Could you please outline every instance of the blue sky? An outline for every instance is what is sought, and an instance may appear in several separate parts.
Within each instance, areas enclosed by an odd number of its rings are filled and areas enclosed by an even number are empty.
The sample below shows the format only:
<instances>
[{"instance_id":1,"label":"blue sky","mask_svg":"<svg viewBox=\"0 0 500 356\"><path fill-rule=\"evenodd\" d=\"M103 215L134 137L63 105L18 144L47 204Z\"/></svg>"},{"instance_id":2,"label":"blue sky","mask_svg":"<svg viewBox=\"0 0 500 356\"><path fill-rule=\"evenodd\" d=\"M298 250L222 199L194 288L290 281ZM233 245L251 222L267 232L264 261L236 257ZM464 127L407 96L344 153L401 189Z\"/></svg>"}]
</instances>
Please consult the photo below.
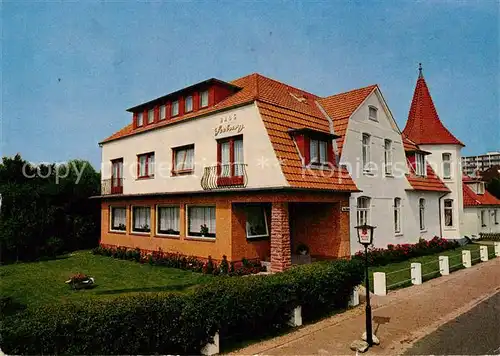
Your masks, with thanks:
<instances>
[{"instance_id":1,"label":"blue sky","mask_svg":"<svg viewBox=\"0 0 500 356\"><path fill-rule=\"evenodd\" d=\"M423 63L425 76L440 116L447 127L467 145L462 154L477 154L500 149L499 7L497 1L388 1L364 1L300 2L140 2L3 2L1 6L2 28L2 104L0 155L10 155L20 152L24 158L33 161L62 161L74 158L87 159L97 166L101 163L98 142L130 122L131 117L126 108L211 77L227 80L257 72L320 95L329 95L378 82L401 129L405 124L417 76L418 61Z\"/></svg>"}]
</instances>

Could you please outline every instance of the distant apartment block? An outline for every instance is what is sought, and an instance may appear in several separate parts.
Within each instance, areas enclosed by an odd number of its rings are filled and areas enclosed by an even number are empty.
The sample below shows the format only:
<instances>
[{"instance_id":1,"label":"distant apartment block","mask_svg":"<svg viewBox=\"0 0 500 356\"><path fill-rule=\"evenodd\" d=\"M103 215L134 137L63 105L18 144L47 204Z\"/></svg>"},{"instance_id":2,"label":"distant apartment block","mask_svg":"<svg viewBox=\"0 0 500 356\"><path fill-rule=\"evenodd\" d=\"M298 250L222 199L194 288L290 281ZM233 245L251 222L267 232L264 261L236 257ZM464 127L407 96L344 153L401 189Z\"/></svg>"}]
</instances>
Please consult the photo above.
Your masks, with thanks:
<instances>
[{"instance_id":1,"label":"distant apartment block","mask_svg":"<svg viewBox=\"0 0 500 356\"><path fill-rule=\"evenodd\" d=\"M472 175L478 170L482 172L488 169L493 166L500 166L500 152L497 151L493 152L488 152L484 155L470 156L462 157L462 170L465 175Z\"/></svg>"}]
</instances>

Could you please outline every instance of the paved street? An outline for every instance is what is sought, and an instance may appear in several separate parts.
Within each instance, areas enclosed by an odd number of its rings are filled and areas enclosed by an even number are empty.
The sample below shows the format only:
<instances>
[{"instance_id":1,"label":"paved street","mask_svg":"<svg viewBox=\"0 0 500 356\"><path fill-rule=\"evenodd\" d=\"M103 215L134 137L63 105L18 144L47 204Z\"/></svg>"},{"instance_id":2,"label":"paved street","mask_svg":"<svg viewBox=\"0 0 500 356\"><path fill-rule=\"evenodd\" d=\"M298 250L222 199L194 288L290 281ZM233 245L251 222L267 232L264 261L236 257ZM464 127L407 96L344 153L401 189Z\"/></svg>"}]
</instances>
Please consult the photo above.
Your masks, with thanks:
<instances>
[{"instance_id":1,"label":"paved street","mask_svg":"<svg viewBox=\"0 0 500 356\"><path fill-rule=\"evenodd\" d=\"M450 354L474 355L495 354L500 355L500 293L482 302L468 312L449 322L439 328L434 332L415 343L404 355L429 355L433 354L452 355Z\"/></svg>"},{"instance_id":2,"label":"paved street","mask_svg":"<svg viewBox=\"0 0 500 356\"><path fill-rule=\"evenodd\" d=\"M382 343L370 349L366 355L382 354L387 355L436 353L441 354L451 353L458 354L491 354L496 347L500 346L498 336L499 325L500 257L496 259L431 280L419 286L415 286L392 292L385 297L373 296L373 317L375 331ZM349 348L350 343L359 337L364 329L364 304L346 312L303 327L283 336L261 342L232 352L239 355L257 354L276 355L341 355L355 354ZM420 344L418 340L432 334Z\"/></svg>"}]
</instances>

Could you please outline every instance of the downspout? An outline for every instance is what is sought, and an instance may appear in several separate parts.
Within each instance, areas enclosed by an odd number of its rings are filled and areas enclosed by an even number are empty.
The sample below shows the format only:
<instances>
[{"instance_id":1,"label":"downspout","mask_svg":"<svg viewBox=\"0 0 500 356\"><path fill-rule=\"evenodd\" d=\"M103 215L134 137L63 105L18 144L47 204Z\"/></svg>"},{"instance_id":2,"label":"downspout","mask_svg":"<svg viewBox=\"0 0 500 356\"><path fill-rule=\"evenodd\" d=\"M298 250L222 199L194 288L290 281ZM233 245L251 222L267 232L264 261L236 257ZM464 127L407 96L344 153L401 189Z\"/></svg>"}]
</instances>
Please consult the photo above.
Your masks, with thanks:
<instances>
[{"instance_id":1,"label":"downspout","mask_svg":"<svg viewBox=\"0 0 500 356\"><path fill-rule=\"evenodd\" d=\"M440 232L440 236L442 239L443 235L442 219L442 215L441 212L442 212L441 205L441 199L450 193L446 193L442 195L441 195L438 200L439 219Z\"/></svg>"},{"instance_id":2,"label":"downspout","mask_svg":"<svg viewBox=\"0 0 500 356\"><path fill-rule=\"evenodd\" d=\"M333 121L320 104L315 100L315 103L318 108L322 113L329 123L329 129L331 134L335 136L335 133ZM340 160L338 147L336 139L332 139L332 147L334 152L335 160L336 165L338 166Z\"/></svg>"}]
</instances>

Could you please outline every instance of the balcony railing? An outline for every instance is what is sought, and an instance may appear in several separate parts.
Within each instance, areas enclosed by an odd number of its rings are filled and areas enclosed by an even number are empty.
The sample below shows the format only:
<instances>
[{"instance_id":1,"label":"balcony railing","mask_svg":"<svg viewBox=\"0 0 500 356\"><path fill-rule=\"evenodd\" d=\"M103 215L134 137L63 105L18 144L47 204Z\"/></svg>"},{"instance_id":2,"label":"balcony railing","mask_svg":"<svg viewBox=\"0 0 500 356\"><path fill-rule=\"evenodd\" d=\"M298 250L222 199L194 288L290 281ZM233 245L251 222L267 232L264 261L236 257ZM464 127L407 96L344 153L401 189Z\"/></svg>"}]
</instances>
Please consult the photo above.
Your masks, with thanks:
<instances>
[{"instance_id":1,"label":"balcony railing","mask_svg":"<svg viewBox=\"0 0 500 356\"><path fill-rule=\"evenodd\" d=\"M112 178L110 179L106 179L101 181L101 195L122 194L123 194L123 178Z\"/></svg>"},{"instance_id":2,"label":"balcony railing","mask_svg":"<svg viewBox=\"0 0 500 356\"><path fill-rule=\"evenodd\" d=\"M205 167L204 169L204 173L201 180L201 185L204 190L209 190L227 188L244 188L247 184L246 164L235 163L233 164L228 164Z\"/></svg>"}]
</instances>

